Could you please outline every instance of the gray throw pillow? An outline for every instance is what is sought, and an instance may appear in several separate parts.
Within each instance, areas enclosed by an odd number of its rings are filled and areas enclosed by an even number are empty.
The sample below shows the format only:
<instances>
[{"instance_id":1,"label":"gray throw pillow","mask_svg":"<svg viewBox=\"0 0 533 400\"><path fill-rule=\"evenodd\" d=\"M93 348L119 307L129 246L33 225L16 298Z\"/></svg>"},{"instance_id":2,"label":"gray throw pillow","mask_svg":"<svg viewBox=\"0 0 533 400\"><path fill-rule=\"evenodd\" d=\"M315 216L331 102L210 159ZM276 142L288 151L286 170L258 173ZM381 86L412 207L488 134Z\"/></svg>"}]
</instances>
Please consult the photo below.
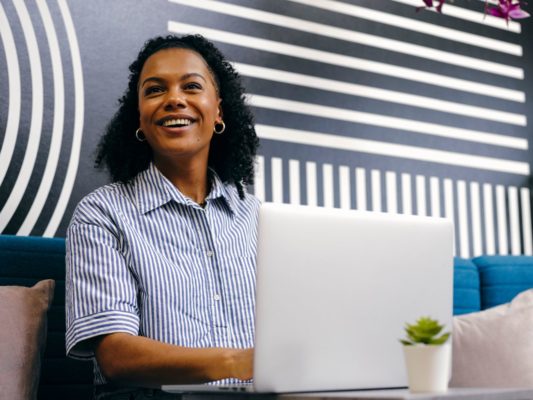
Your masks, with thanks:
<instances>
[{"instance_id":1,"label":"gray throw pillow","mask_svg":"<svg viewBox=\"0 0 533 400\"><path fill-rule=\"evenodd\" d=\"M47 312L52 302L55 284L54 280L42 280L31 288L16 286L0 286L0 399L21 400L36 399L39 380L41 358L46 340Z\"/></svg>"},{"instance_id":2,"label":"gray throw pillow","mask_svg":"<svg viewBox=\"0 0 533 400\"><path fill-rule=\"evenodd\" d=\"M453 322L452 378L450 387L533 387L533 288L521 293L510 302L484 311L467 314L455 317Z\"/></svg>"}]
</instances>

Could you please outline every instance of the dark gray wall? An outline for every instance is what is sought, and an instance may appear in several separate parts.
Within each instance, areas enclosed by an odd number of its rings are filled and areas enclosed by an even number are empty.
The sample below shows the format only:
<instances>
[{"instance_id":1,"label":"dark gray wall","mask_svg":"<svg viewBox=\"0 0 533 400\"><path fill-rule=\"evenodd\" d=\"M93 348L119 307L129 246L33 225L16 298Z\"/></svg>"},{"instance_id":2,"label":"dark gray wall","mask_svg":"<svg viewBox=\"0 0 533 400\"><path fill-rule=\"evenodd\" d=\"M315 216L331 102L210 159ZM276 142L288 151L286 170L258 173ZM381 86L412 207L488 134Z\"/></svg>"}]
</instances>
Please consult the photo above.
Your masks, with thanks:
<instances>
[{"instance_id":1,"label":"dark gray wall","mask_svg":"<svg viewBox=\"0 0 533 400\"><path fill-rule=\"evenodd\" d=\"M515 24L498 28L483 23L483 15L471 22L461 17L461 8L482 12L483 1L458 1L444 7L444 16L428 11L417 13L407 1L384 0L329 2L325 0L306 2L282 0L255 1L235 0L204 2L151 0L43 1L3 0L0 7L0 95L0 233L63 236L75 204L87 193L108 181L107 175L93 168L95 146L127 83L128 66L147 37L170 33L200 32L214 41L243 74L262 140L255 187L249 188L264 200L453 217L457 228L456 254L466 256L484 253L531 253L531 224L528 182L532 156L529 141L532 135L527 125L532 113L529 100L533 92L533 59L530 42L533 23L526 19L519 34ZM365 14L362 5L382 14ZM494 40L484 46L480 37Z\"/></svg>"}]
</instances>

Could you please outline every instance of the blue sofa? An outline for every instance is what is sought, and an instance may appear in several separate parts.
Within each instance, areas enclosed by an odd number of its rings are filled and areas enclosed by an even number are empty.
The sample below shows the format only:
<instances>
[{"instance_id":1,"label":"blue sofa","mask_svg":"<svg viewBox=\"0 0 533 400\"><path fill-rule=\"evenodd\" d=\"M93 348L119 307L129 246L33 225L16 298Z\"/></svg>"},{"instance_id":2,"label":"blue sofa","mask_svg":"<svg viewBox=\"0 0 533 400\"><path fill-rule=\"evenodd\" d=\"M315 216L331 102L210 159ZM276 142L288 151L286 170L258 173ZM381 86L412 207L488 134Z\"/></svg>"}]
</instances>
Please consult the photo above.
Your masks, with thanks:
<instances>
[{"instance_id":1,"label":"blue sofa","mask_svg":"<svg viewBox=\"0 0 533 400\"><path fill-rule=\"evenodd\" d=\"M65 326L64 296L65 292L65 239L52 239L36 237L20 237L0 234L0 285L14 285L31 286L41 279L53 279L57 282L53 304L48 313L48 331L47 342L41 369L39 392L39 399L75 399L82 400L92 398L92 363L73 360L66 357L64 340ZM533 286L533 257L517 256L485 256L470 260L457 258L454 261L454 315L477 311L510 301L516 294Z\"/></svg>"},{"instance_id":2,"label":"blue sofa","mask_svg":"<svg viewBox=\"0 0 533 400\"><path fill-rule=\"evenodd\" d=\"M519 293L533 287L533 256L483 256L470 259L454 258L454 315L458 315L487 309L510 301Z\"/></svg>"}]
</instances>

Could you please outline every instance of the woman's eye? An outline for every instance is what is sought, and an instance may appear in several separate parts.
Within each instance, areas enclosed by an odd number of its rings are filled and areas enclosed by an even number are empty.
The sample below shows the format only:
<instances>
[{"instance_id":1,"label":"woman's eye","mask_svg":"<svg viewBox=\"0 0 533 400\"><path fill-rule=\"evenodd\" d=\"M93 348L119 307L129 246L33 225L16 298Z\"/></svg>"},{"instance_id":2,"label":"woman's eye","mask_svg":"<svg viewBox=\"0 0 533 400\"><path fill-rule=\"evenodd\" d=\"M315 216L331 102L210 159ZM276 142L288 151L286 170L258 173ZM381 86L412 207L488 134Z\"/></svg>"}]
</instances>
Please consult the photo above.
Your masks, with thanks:
<instances>
[{"instance_id":1,"label":"woman's eye","mask_svg":"<svg viewBox=\"0 0 533 400\"><path fill-rule=\"evenodd\" d=\"M184 86L186 90L201 90L202 88L201 84L196 82L188 82L190 83L186 83Z\"/></svg>"},{"instance_id":2,"label":"woman's eye","mask_svg":"<svg viewBox=\"0 0 533 400\"><path fill-rule=\"evenodd\" d=\"M158 86L152 86L145 89L145 95L151 95L149 94L159 93L163 91L163 88L162 88Z\"/></svg>"}]
</instances>

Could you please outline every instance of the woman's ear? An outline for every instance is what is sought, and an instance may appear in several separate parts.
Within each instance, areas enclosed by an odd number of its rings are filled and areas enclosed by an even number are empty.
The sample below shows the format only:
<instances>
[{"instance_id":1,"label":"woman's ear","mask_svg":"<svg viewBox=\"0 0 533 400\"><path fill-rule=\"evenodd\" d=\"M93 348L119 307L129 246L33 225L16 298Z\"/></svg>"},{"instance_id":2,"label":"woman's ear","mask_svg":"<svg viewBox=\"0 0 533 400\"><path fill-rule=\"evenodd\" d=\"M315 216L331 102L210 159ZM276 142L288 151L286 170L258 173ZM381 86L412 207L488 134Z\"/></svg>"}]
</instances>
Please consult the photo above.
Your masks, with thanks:
<instances>
[{"instance_id":1,"label":"woman's ear","mask_svg":"<svg viewBox=\"0 0 533 400\"><path fill-rule=\"evenodd\" d=\"M220 99L219 98L218 103L217 120L223 120L223 115L222 104L221 106L222 100Z\"/></svg>"}]
</instances>

